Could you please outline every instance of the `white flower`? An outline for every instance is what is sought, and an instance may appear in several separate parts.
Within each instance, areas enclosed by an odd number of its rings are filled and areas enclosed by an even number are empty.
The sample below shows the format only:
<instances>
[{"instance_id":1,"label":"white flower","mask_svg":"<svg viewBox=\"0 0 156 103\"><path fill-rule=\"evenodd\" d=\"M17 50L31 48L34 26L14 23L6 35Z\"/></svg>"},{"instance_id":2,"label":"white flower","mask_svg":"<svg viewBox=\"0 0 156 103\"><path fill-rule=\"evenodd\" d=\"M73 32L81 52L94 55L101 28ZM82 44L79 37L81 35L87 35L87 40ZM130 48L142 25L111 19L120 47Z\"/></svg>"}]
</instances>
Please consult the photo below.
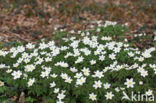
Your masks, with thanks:
<instances>
[{"instance_id":1,"label":"white flower","mask_svg":"<svg viewBox=\"0 0 156 103\"><path fill-rule=\"evenodd\" d=\"M95 50L97 51L94 51L94 55L99 55L101 52L99 50Z\"/></svg>"},{"instance_id":2,"label":"white flower","mask_svg":"<svg viewBox=\"0 0 156 103\"><path fill-rule=\"evenodd\" d=\"M44 69L48 72L49 72L53 69L52 68L48 67L43 67L43 69Z\"/></svg>"},{"instance_id":3,"label":"white flower","mask_svg":"<svg viewBox=\"0 0 156 103\"><path fill-rule=\"evenodd\" d=\"M0 50L0 56L3 56L4 55L4 51Z\"/></svg>"},{"instance_id":4,"label":"white flower","mask_svg":"<svg viewBox=\"0 0 156 103\"><path fill-rule=\"evenodd\" d=\"M7 66L4 64L0 64L0 69L5 68Z\"/></svg>"},{"instance_id":5,"label":"white flower","mask_svg":"<svg viewBox=\"0 0 156 103\"><path fill-rule=\"evenodd\" d=\"M22 63L23 59L24 58L19 58L17 61L18 64Z\"/></svg>"},{"instance_id":6,"label":"white flower","mask_svg":"<svg viewBox=\"0 0 156 103\"><path fill-rule=\"evenodd\" d=\"M98 20L97 23L97 24L101 24L102 22L102 20Z\"/></svg>"},{"instance_id":7,"label":"white flower","mask_svg":"<svg viewBox=\"0 0 156 103\"><path fill-rule=\"evenodd\" d=\"M44 59L46 60L44 61L48 62L52 61L52 58L48 57Z\"/></svg>"},{"instance_id":8,"label":"white flower","mask_svg":"<svg viewBox=\"0 0 156 103\"><path fill-rule=\"evenodd\" d=\"M152 68L156 68L156 64L152 64L154 65L150 64L148 65Z\"/></svg>"},{"instance_id":9,"label":"white flower","mask_svg":"<svg viewBox=\"0 0 156 103\"><path fill-rule=\"evenodd\" d=\"M75 57L80 56L80 52L79 49L74 48L73 50L74 52L73 56ZM77 59L81 60L80 61L84 58L82 57L81 57Z\"/></svg>"},{"instance_id":10,"label":"white flower","mask_svg":"<svg viewBox=\"0 0 156 103\"><path fill-rule=\"evenodd\" d=\"M105 96L107 100L109 99L113 99L111 98L115 95L111 93L113 92L107 92Z\"/></svg>"},{"instance_id":11,"label":"white flower","mask_svg":"<svg viewBox=\"0 0 156 103\"><path fill-rule=\"evenodd\" d=\"M27 79L28 75L26 73L24 74L23 75L23 79Z\"/></svg>"},{"instance_id":12,"label":"white flower","mask_svg":"<svg viewBox=\"0 0 156 103\"><path fill-rule=\"evenodd\" d=\"M141 73L141 76L145 77L148 76L148 71L143 70Z\"/></svg>"},{"instance_id":13,"label":"white flower","mask_svg":"<svg viewBox=\"0 0 156 103\"><path fill-rule=\"evenodd\" d=\"M83 72L85 76L89 76L90 72L89 68L85 68L85 66L82 70L82 72Z\"/></svg>"},{"instance_id":14,"label":"white flower","mask_svg":"<svg viewBox=\"0 0 156 103\"><path fill-rule=\"evenodd\" d=\"M52 88L56 86L56 84L57 83L53 82L51 83L50 84L50 88Z\"/></svg>"},{"instance_id":15,"label":"white flower","mask_svg":"<svg viewBox=\"0 0 156 103\"><path fill-rule=\"evenodd\" d=\"M99 79L98 81L94 81L94 85L93 86L95 89L100 88L102 87L102 83Z\"/></svg>"},{"instance_id":16,"label":"white flower","mask_svg":"<svg viewBox=\"0 0 156 103\"><path fill-rule=\"evenodd\" d=\"M67 77L65 80L65 82L69 83L73 82L72 81L71 77Z\"/></svg>"},{"instance_id":17,"label":"white flower","mask_svg":"<svg viewBox=\"0 0 156 103\"><path fill-rule=\"evenodd\" d=\"M28 43L26 46L26 48L31 49L32 49L36 46L31 43Z\"/></svg>"},{"instance_id":18,"label":"white flower","mask_svg":"<svg viewBox=\"0 0 156 103\"><path fill-rule=\"evenodd\" d=\"M137 59L141 62L145 60L143 59L145 58L141 57Z\"/></svg>"},{"instance_id":19,"label":"white flower","mask_svg":"<svg viewBox=\"0 0 156 103\"><path fill-rule=\"evenodd\" d=\"M100 78L104 77L103 72L100 72L98 69L93 76L93 77L97 77Z\"/></svg>"},{"instance_id":20,"label":"white flower","mask_svg":"<svg viewBox=\"0 0 156 103\"><path fill-rule=\"evenodd\" d=\"M109 54L109 58L113 60L116 59L116 55L113 53L111 54Z\"/></svg>"},{"instance_id":21,"label":"white flower","mask_svg":"<svg viewBox=\"0 0 156 103\"><path fill-rule=\"evenodd\" d=\"M115 87L115 91L118 92L121 90L117 87L116 89Z\"/></svg>"},{"instance_id":22,"label":"white flower","mask_svg":"<svg viewBox=\"0 0 156 103\"><path fill-rule=\"evenodd\" d=\"M59 88L55 88L54 91L54 93L58 94L56 93L58 93L60 89Z\"/></svg>"},{"instance_id":23,"label":"white flower","mask_svg":"<svg viewBox=\"0 0 156 103\"><path fill-rule=\"evenodd\" d=\"M120 47L117 47L116 49L115 47L113 51L116 53L119 53L121 49Z\"/></svg>"},{"instance_id":24,"label":"white flower","mask_svg":"<svg viewBox=\"0 0 156 103\"><path fill-rule=\"evenodd\" d=\"M104 73L108 71L109 69L109 67L105 67L103 70Z\"/></svg>"},{"instance_id":25,"label":"white flower","mask_svg":"<svg viewBox=\"0 0 156 103\"><path fill-rule=\"evenodd\" d=\"M150 58L151 56L150 51L147 50L143 53L141 54L146 58Z\"/></svg>"},{"instance_id":26,"label":"white flower","mask_svg":"<svg viewBox=\"0 0 156 103\"><path fill-rule=\"evenodd\" d=\"M105 21L104 27L106 27L112 25L113 26L117 24L117 22L107 21Z\"/></svg>"},{"instance_id":27,"label":"white flower","mask_svg":"<svg viewBox=\"0 0 156 103\"><path fill-rule=\"evenodd\" d=\"M109 50L113 50L115 45L115 42L111 42L107 44L106 44Z\"/></svg>"},{"instance_id":28,"label":"white flower","mask_svg":"<svg viewBox=\"0 0 156 103\"><path fill-rule=\"evenodd\" d=\"M127 54L131 57L135 56L134 55L134 53L130 52Z\"/></svg>"},{"instance_id":29,"label":"white flower","mask_svg":"<svg viewBox=\"0 0 156 103\"><path fill-rule=\"evenodd\" d=\"M48 47L48 45L47 45L43 42L39 44L39 49L43 50L44 49Z\"/></svg>"},{"instance_id":30,"label":"white flower","mask_svg":"<svg viewBox=\"0 0 156 103\"><path fill-rule=\"evenodd\" d=\"M76 32L73 30L70 31L71 35L72 34Z\"/></svg>"},{"instance_id":31,"label":"white flower","mask_svg":"<svg viewBox=\"0 0 156 103\"><path fill-rule=\"evenodd\" d=\"M92 65L96 64L96 60L91 60L90 63Z\"/></svg>"},{"instance_id":32,"label":"white flower","mask_svg":"<svg viewBox=\"0 0 156 103\"><path fill-rule=\"evenodd\" d=\"M36 66L37 64L41 64L44 60L41 58L37 58L39 59L35 62Z\"/></svg>"},{"instance_id":33,"label":"white flower","mask_svg":"<svg viewBox=\"0 0 156 103\"><path fill-rule=\"evenodd\" d=\"M86 82L86 78L84 77L79 78L81 79L77 79L76 84L77 85L84 85L82 84Z\"/></svg>"},{"instance_id":34,"label":"white flower","mask_svg":"<svg viewBox=\"0 0 156 103\"><path fill-rule=\"evenodd\" d=\"M52 78L56 78L58 76L54 73L50 75Z\"/></svg>"},{"instance_id":35,"label":"white flower","mask_svg":"<svg viewBox=\"0 0 156 103\"><path fill-rule=\"evenodd\" d=\"M29 54L28 56L28 53L24 52L22 55L22 58L25 58L23 59L28 58Z\"/></svg>"},{"instance_id":36,"label":"white flower","mask_svg":"<svg viewBox=\"0 0 156 103\"><path fill-rule=\"evenodd\" d=\"M132 89L134 86L135 82L133 82L133 78L129 79L126 79L126 82L124 83L127 87L127 88L131 87Z\"/></svg>"},{"instance_id":37,"label":"white flower","mask_svg":"<svg viewBox=\"0 0 156 103\"><path fill-rule=\"evenodd\" d=\"M17 49L17 51L22 53L23 52L25 51L25 47L21 46L18 46Z\"/></svg>"},{"instance_id":38,"label":"white flower","mask_svg":"<svg viewBox=\"0 0 156 103\"><path fill-rule=\"evenodd\" d=\"M66 52L68 53L63 57L65 58L67 58L74 55L70 52Z\"/></svg>"},{"instance_id":39,"label":"white flower","mask_svg":"<svg viewBox=\"0 0 156 103\"><path fill-rule=\"evenodd\" d=\"M56 66L60 66L65 68L69 66L68 63L62 62L58 62L54 65Z\"/></svg>"},{"instance_id":40,"label":"white flower","mask_svg":"<svg viewBox=\"0 0 156 103\"><path fill-rule=\"evenodd\" d=\"M0 87L4 86L4 82L0 81Z\"/></svg>"},{"instance_id":41,"label":"white flower","mask_svg":"<svg viewBox=\"0 0 156 103\"><path fill-rule=\"evenodd\" d=\"M9 69L5 72L10 73L12 72L12 69Z\"/></svg>"},{"instance_id":42,"label":"white flower","mask_svg":"<svg viewBox=\"0 0 156 103\"><path fill-rule=\"evenodd\" d=\"M62 80L63 79L67 79L68 77L69 76L65 73L61 73Z\"/></svg>"},{"instance_id":43,"label":"white flower","mask_svg":"<svg viewBox=\"0 0 156 103\"><path fill-rule=\"evenodd\" d=\"M65 98L65 97L64 93L59 93L57 97L60 101L61 100Z\"/></svg>"},{"instance_id":44,"label":"white flower","mask_svg":"<svg viewBox=\"0 0 156 103\"><path fill-rule=\"evenodd\" d=\"M31 78L33 79L29 79L28 83L28 87L32 86L35 81L35 78Z\"/></svg>"},{"instance_id":45,"label":"white flower","mask_svg":"<svg viewBox=\"0 0 156 103\"><path fill-rule=\"evenodd\" d=\"M153 95L153 91L149 89L146 93L147 96L149 96Z\"/></svg>"},{"instance_id":46,"label":"white flower","mask_svg":"<svg viewBox=\"0 0 156 103\"><path fill-rule=\"evenodd\" d=\"M71 47L76 48L78 47L79 43L79 41L75 40L70 44Z\"/></svg>"},{"instance_id":47,"label":"white flower","mask_svg":"<svg viewBox=\"0 0 156 103\"><path fill-rule=\"evenodd\" d=\"M106 89L110 88L111 84L107 83L105 83L104 86L105 90Z\"/></svg>"},{"instance_id":48,"label":"white flower","mask_svg":"<svg viewBox=\"0 0 156 103\"><path fill-rule=\"evenodd\" d=\"M102 30L99 28L98 27L96 31L99 32Z\"/></svg>"},{"instance_id":49,"label":"white flower","mask_svg":"<svg viewBox=\"0 0 156 103\"><path fill-rule=\"evenodd\" d=\"M84 48L79 50L81 51L87 56L91 54L91 52L88 48Z\"/></svg>"},{"instance_id":50,"label":"white flower","mask_svg":"<svg viewBox=\"0 0 156 103\"><path fill-rule=\"evenodd\" d=\"M30 59L29 58L25 58L24 61L26 64L30 62Z\"/></svg>"},{"instance_id":51,"label":"white flower","mask_svg":"<svg viewBox=\"0 0 156 103\"><path fill-rule=\"evenodd\" d=\"M25 71L28 72L32 72L35 68L35 66L33 65L26 65L25 67Z\"/></svg>"},{"instance_id":52,"label":"white flower","mask_svg":"<svg viewBox=\"0 0 156 103\"><path fill-rule=\"evenodd\" d=\"M105 56L104 55L100 55L102 56L99 56L99 60L104 61L105 60Z\"/></svg>"},{"instance_id":53,"label":"white flower","mask_svg":"<svg viewBox=\"0 0 156 103\"><path fill-rule=\"evenodd\" d=\"M78 80L81 76L82 78L82 73L80 72L81 73L76 73L76 76L75 74L74 78L78 78Z\"/></svg>"},{"instance_id":54,"label":"white flower","mask_svg":"<svg viewBox=\"0 0 156 103\"><path fill-rule=\"evenodd\" d=\"M22 72L18 70L19 71L13 71L12 76L14 76L14 79L20 78L20 77L22 74Z\"/></svg>"},{"instance_id":55,"label":"white flower","mask_svg":"<svg viewBox=\"0 0 156 103\"><path fill-rule=\"evenodd\" d=\"M65 90L61 90L61 93L65 93L67 91Z\"/></svg>"},{"instance_id":56,"label":"white flower","mask_svg":"<svg viewBox=\"0 0 156 103\"><path fill-rule=\"evenodd\" d=\"M84 58L81 56L82 57L78 57L78 58L75 62L76 64L79 63L83 62Z\"/></svg>"},{"instance_id":57,"label":"white flower","mask_svg":"<svg viewBox=\"0 0 156 103\"><path fill-rule=\"evenodd\" d=\"M80 34L81 34L82 31L78 30L77 33Z\"/></svg>"},{"instance_id":58,"label":"white flower","mask_svg":"<svg viewBox=\"0 0 156 103\"><path fill-rule=\"evenodd\" d=\"M138 67L138 64L136 63L133 65L132 66L134 69Z\"/></svg>"},{"instance_id":59,"label":"white flower","mask_svg":"<svg viewBox=\"0 0 156 103\"><path fill-rule=\"evenodd\" d=\"M143 81L139 81L139 85L143 85Z\"/></svg>"},{"instance_id":60,"label":"white flower","mask_svg":"<svg viewBox=\"0 0 156 103\"><path fill-rule=\"evenodd\" d=\"M144 68L142 67L140 67L136 70L140 73L144 71Z\"/></svg>"},{"instance_id":61,"label":"white flower","mask_svg":"<svg viewBox=\"0 0 156 103\"><path fill-rule=\"evenodd\" d=\"M128 40L126 39L123 40L126 42L128 42Z\"/></svg>"},{"instance_id":62,"label":"white flower","mask_svg":"<svg viewBox=\"0 0 156 103\"><path fill-rule=\"evenodd\" d=\"M42 71L41 74L42 79L43 78L48 77L50 72L48 71Z\"/></svg>"},{"instance_id":63,"label":"white flower","mask_svg":"<svg viewBox=\"0 0 156 103\"><path fill-rule=\"evenodd\" d=\"M156 74L156 69L154 69L154 74Z\"/></svg>"},{"instance_id":64,"label":"white flower","mask_svg":"<svg viewBox=\"0 0 156 103\"><path fill-rule=\"evenodd\" d=\"M97 95L93 93L89 94L89 99L91 99L93 101L97 100L96 99L96 97Z\"/></svg>"},{"instance_id":65,"label":"white flower","mask_svg":"<svg viewBox=\"0 0 156 103\"><path fill-rule=\"evenodd\" d=\"M156 41L156 35L154 38L154 41Z\"/></svg>"},{"instance_id":66,"label":"white flower","mask_svg":"<svg viewBox=\"0 0 156 103\"><path fill-rule=\"evenodd\" d=\"M71 67L70 70L72 72L77 72L78 71L75 67Z\"/></svg>"},{"instance_id":67,"label":"white flower","mask_svg":"<svg viewBox=\"0 0 156 103\"><path fill-rule=\"evenodd\" d=\"M90 32L87 32L86 34L87 36L90 35Z\"/></svg>"},{"instance_id":68,"label":"white flower","mask_svg":"<svg viewBox=\"0 0 156 103\"><path fill-rule=\"evenodd\" d=\"M103 37L102 36L101 40L105 40L109 41L112 40L112 37L105 37L107 36Z\"/></svg>"},{"instance_id":69,"label":"white flower","mask_svg":"<svg viewBox=\"0 0 156 103\"><path fill-rule=\"evenodd\" d=\"M56 56L60 53L60 49L55 47L55 48L52 49L52 56Z\"/></svg>"},{"instance_id":70,"label":"white flower","mask_svg":"<svg viewBox=\"0 0 156 103\"><path fill-rule=\"evenodd\" d=\"M120 88L121 90L125 90L125 88L121 87Z\"/></svg>"},{"instance_id":71,"label":"white flower","mask_svg":"<svg viewBox=\"0 0 156 103\"><path fill-rule=\"evenodd\" d=\"M82 31L81 36L85 36L85 33L83 32Z\"/></svg>"}]
</instances>

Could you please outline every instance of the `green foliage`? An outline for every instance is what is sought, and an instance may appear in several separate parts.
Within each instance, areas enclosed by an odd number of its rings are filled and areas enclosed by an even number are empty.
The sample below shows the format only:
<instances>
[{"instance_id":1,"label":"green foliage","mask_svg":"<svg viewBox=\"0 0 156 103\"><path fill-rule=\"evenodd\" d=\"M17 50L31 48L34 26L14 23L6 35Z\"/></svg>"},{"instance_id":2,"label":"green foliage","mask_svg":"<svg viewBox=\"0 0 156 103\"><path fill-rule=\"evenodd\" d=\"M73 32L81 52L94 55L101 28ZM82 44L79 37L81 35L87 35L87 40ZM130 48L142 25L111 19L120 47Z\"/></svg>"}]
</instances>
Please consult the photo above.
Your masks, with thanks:
<instances>
[{"instance_id":1,"label":"green foliage","mask_svg":"<svg viewBox=\"0 0 156 103\"><path fill-rule=\"evenodd\" d=\"M117 25L111 22L107 22L104 26L100 26L95 29L85 31L81 31L80 36L71 35L72 33L58 31L51 41L42 40L35 45L30 43L23 46L23 44L12 44L16 47L9 48L11 49L7 51L0 50L0 83L4 85L0 85L0 96L1 100L6 100L8 97L19 96L21 92L24 92L26 97L26 103L42 102L49 103L54 103L60 100L64 101L66 103L93 103L91 102L101 103L120 102L123 95L122 92L124 91L130 95L131 91L135 92L140 91L143 93L149 90L149 89L155 91L156 84L154 84L156 76L155 71L156 58L156 53L155 49L151 47L147 49L141 51L137 48L132 47L128 42L123 42L124 38L124 33L129 31L125 26ZM134 83L130 88L125 84L127 80L131 79L132 77ZM106 94L107 93L112 92L114 96L108 100ZM90 98L91 93L96 94L96 100ZM94 84L98 81L102 82L102 87ZM103 86L108 82L111 86L107 88ZM143 85L139 85L140 81L144 83ZM127 100L124 100L122 102L131 102ZM74 72L74 68L77 70ZM119 91L116 90L118 87ZM80 77L76 75L81 75Z\"/></svg>"},{"instance_id":2,"label":"green foliage","mask_svg":"<svg viewBox=\"0 0 156 103\"><path fill-rule=\"evenodd\" d=\"M30 97L28 97L25 99L26 103L35 103L33 102L37 101L37 99Z\"/></svg>"}]
</instances>

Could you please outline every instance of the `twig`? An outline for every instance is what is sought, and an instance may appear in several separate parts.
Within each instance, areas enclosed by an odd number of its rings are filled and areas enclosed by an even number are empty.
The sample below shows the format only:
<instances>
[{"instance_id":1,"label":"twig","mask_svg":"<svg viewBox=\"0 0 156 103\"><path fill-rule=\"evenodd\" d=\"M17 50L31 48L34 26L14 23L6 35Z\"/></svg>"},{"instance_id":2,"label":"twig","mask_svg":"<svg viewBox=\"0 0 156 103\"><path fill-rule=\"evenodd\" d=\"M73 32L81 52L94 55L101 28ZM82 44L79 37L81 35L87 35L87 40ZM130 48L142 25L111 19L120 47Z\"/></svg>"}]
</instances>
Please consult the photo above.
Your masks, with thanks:
<instances>
[{"instance_id":1,"label":"twig","mask_svg":"<svg viewBox=\"0 0 156 103\"><path fill-rule=\"evenodd\" d=\"M30 41L25 39L20 36L20 34L15 33L8 31L6 32L12 34L21 40L26 42L30 42Z\"/></svg>"}]
</instances>

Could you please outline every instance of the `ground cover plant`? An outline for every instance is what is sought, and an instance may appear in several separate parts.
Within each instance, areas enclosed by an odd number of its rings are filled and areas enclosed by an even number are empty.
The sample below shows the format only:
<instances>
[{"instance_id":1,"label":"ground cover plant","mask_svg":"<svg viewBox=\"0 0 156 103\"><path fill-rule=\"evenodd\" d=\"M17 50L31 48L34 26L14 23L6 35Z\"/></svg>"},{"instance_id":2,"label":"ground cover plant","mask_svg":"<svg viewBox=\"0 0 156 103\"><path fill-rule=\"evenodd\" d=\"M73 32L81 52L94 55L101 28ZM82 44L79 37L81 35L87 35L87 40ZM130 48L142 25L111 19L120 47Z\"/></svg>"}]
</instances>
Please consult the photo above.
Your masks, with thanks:
<instances>
[{"instance_id":1,"label":"ground cover plant","mask_svg":"<svg viewBox=\"0 0 156 103\"><path fill-rule=\"evenodd\" d=\"M92 29L84 31L80 31L76 32L72 31L68 33L64 31L60 31L57 33L64 33L61 35L67 34L66 37L61 37L61 40L49 40L51 41L43 40L36 44L29 43L25 45L20 44L7 50L0 49L0 102L7 102L9 103L16 102L20 99L16 99L16 101L11 101L9 98L16 96L19 98L21 93L25 93L25 97L24 101L27 103L83 103L132 103L139 101L148 101L154 103L155 99L154 97L155 93L156 81L156 50L154 46L154 41L149 48L140 49L136 47L124 37L124 33L127 32L127 28L123 25L119 25L114 22L107 21L103 26L99 20L97 28ZM136 100L132 101L131 98L123 98L125 93L131 96L131 92L139 94L145 94L146 96L141 97L137 97ZM74 34L78 34L82 36L70 35L70 33ZM136 42L139 37L135 36ZM152 41L156 40L154 37ZM143 35L139 35L142 37Z\"/></svg>"}]
</instances>

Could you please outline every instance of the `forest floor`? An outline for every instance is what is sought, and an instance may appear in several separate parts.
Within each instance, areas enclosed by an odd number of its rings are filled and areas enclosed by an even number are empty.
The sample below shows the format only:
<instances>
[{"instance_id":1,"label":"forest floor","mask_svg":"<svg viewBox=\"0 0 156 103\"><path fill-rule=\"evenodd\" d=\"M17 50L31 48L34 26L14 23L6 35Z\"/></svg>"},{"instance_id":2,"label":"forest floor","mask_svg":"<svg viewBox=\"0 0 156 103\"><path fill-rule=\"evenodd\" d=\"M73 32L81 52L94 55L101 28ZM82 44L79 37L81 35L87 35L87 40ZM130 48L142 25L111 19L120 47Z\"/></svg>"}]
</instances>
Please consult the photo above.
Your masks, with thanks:
<instances>
[{"instance_id":1,"label":"forest floor","mask_svg":"<svg viewBox=\"0 0 156 103\"><path fill-rule=\"evenodd\" d=\"M115 21L122 24L124 23L128 23L130 30L131 34L138 33L144 33L149 34L156 35L156 4L155 0L134 0L129 1L121 0L85 0L77 0L75 3L75 0L1 0L0 3L0 43L12 42L16 40L19 41L29 42L33 42L42 38L49 37L54 35L54 28L70 30L82 30L88 28L88 26L93 25L97 20L107 21L105 20Z\"/></svg>"}]
</instances>

